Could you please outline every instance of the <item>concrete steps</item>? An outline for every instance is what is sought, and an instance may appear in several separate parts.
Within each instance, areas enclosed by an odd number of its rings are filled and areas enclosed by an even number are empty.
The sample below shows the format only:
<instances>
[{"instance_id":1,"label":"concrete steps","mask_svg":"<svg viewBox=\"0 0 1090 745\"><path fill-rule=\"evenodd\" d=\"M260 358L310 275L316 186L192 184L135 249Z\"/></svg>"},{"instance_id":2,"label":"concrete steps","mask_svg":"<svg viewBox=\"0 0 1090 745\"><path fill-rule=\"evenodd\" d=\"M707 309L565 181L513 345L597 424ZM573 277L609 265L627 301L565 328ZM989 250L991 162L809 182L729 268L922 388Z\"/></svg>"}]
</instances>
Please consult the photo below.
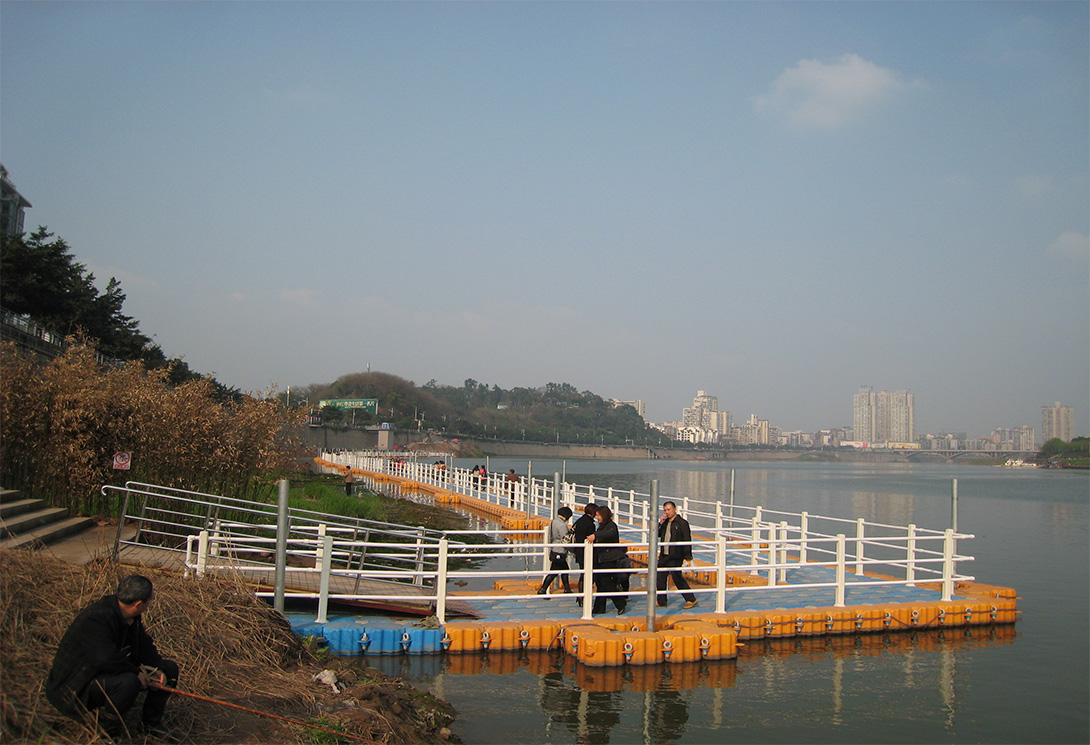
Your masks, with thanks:
<instances>
[{"instance_id":1,"label":"concrete steps","mask_svg":"<svg viewBox=\"0 0 1090 745\"><path fill-rule=\"evenodd\" d=\"M94 523L90 517L70 517L67 509L48 507L42 499L23 499L18 491L10 490L0 490L0 550L31 547L52 543L90 528Z\"/></svg>"}]
</instances>

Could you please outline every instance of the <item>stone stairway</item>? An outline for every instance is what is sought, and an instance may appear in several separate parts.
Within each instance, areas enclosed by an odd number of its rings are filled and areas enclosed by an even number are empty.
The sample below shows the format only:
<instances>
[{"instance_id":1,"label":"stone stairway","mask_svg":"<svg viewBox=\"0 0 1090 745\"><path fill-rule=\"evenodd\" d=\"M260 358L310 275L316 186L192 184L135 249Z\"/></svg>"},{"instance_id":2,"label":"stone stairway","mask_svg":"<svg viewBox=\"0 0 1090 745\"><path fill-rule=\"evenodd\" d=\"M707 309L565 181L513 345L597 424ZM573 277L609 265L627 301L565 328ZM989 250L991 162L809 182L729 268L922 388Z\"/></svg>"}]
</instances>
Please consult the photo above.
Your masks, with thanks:
<instances>
[{"instance_id":1,"label":"stone stairway","mask_svg":"<svg viewBox=\"0 0 1090 745\"><path fill-rule=\"evenodd\" d=\"M49 544L88 529L95 523L91 517L70 517L67 509L50 507L42 499L23 499L18 491L10 490L0 490L0 549L30 548L40 545Z\"/></svg>"}]
</instances>

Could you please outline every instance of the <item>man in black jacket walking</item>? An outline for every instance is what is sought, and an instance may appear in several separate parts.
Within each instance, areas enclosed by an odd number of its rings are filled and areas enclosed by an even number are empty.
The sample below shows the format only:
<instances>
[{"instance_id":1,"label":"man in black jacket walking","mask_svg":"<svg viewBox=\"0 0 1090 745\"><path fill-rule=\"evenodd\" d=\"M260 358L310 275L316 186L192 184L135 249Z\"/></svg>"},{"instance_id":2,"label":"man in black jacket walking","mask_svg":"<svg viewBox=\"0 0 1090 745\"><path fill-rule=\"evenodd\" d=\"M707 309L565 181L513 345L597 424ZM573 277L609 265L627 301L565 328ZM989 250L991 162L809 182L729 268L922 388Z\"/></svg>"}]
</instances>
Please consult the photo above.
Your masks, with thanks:
<instances>
[{"instance_id":1,"label":"man in black jacket walking","mask_svg":"<svg viewBox=\"0 0 1090 745\"><path fill-rule=\"evenodd\" d=\"M61 712L77 720L94 709L103 708L102 725L108 734L115 736L124 733L123 717L143 689L147 691L142 711L142 724L145 732L167 738L172 734L162 721L169 693L158 688L163 685L176 686L178 667L173 661L163 659L143 625L141 616L152 600L153 589L151 581L141 575L131 575L121 581L115 594L106 596L86 607L78 614L61 639L46 685L47 698Z\"/></svg>"},{"instance_id":2,"label":"man in black jacket walking","mask_svg":"<svg viewBox=\"0 0 1090 745\"><path fill-rule=\"evenodd\" d=\"M658 561L657 587L658 593L657 602L659 606L666 606L668 602L666 592L668 579L672 576L676 588L682 591L685 602L684 609L690 609L698 605L695 594L688 592L691 588L680 570L686 560L692 560L692 545L672 545L673 542L688 542L692 540L690 527L687 521L678 515L675 503L667 500L663 505L663 511L658 530L660 551Z\"/></svg>"},{"instance_id":3,"label":"man in black jacket walking","mask_svg":"<svg viewBox=\"0 0 1090 745\"><path fill-rule=\"evenodd\" d=\"M594 534L596 529L595 515L598 507L593 503L588 503L584 508L584 514L577 519L573 525L573 539L569 551L573 553L579 567L577 591L582 594L584 586L583 578L584 558L584 544L588 536ZM577 604L582 605L582 597L577 599Z\"/></svg>"}]
</instances>

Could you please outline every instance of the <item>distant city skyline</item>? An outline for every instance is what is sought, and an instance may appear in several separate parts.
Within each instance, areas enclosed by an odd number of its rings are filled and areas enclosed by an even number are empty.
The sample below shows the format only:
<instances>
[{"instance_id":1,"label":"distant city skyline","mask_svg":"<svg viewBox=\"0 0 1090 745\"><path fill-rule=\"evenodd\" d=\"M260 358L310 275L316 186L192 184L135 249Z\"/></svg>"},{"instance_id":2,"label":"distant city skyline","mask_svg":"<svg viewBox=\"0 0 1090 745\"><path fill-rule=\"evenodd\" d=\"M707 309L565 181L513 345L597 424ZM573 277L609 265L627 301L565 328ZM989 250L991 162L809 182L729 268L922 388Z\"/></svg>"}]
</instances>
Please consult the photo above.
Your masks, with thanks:
<instances>
[{"instance_id":1,"label":"distant city skyline","mask_svg":"<svg viewBox=\"0 0 1090 745\"><path fill-rule=\"evenodd\" d=\"M649 421L673 421L700 388L714 393L736 424L765 421L802 432L852 424L851 397L863 386L915 394L915 431L984 434L1001 427L1040 425L1040 408L1058 400L1073 407L1076 436L1090 428L1090 3L1013 1L1001 3L410 3L382 2L300 3L0 3L0 119L4 167L28 203L25 227L47 226L102 283L116 276L127 297L124 309L166 352L244 392L307 386L371 368L414 380L460 385L467 377L509 388L564 382L624 401L644 400Z\"/></svg>"},{"instance_id":2,"label":"distant city skyline","mask_svg":"<svg viewBox=\"0 0 1090 745\"><path fill-rule=\"evenodd\" d=\"M977 433L957 428L918 432L914 428L915 396L909 391L876 391L865 385L851 398L852 422L849 426L832 424L810 430L793 429L752 414L742 423L733 424L733 412L719 410L719 397L703 389L698 390L690 406L683 409L681 419L650 423L675 439L695 443L713 443L728 440L741 445L785 444L806 447L814 446L810 436L822 434L827 441L819 442L818 446L838 441L872 445L925 442L936 449L967 447L965 443L1029 450L1055 436L1069 441L1073 436L1073 409L1058 402L1041 409L1041 432L1030 424L1010 423ZM946 440L946 445L936 443L936 439Z\"/></svg>"}]
</instances>

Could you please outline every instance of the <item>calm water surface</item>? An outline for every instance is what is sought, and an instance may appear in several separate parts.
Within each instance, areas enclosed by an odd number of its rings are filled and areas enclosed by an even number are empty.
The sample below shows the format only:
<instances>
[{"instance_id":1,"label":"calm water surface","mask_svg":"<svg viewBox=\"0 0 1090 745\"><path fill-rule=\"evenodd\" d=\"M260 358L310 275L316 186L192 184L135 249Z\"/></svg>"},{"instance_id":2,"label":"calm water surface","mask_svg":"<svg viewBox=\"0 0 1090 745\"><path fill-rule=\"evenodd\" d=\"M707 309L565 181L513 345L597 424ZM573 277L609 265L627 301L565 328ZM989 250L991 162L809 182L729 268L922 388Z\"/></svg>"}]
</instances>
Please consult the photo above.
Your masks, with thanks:
<instances>
[{"instance_id":1,"label":"calm water surface","mask_svg":"<svg viewBox=\"0 0 1090 745\"><path fill-rule=\"evenodd\" d=\"M1021 618L1014 626L749 643L737 660L611 669L587 668L560 654L541 653L419 657L369 657L368 662L451 701L460 713L453 729L467 743L818 743L1085 743L1090 741L1090 557L1088 553L1090 476L1087 472L1003 469L994 467L898 464L696 463L641 461L533 461L532 472L540 478L565 469L568 481L647 492L650 479L658 479L662 496L728 499L731 469L735 469L735 502L742 504L938 529L951 525L951 479L958 479L959 530L977 536L958 547L977 560L962 570L987 583L1016 587ZM527 461L492 459L490 470L527 472Z\"/></svg>"}]
</instances>

